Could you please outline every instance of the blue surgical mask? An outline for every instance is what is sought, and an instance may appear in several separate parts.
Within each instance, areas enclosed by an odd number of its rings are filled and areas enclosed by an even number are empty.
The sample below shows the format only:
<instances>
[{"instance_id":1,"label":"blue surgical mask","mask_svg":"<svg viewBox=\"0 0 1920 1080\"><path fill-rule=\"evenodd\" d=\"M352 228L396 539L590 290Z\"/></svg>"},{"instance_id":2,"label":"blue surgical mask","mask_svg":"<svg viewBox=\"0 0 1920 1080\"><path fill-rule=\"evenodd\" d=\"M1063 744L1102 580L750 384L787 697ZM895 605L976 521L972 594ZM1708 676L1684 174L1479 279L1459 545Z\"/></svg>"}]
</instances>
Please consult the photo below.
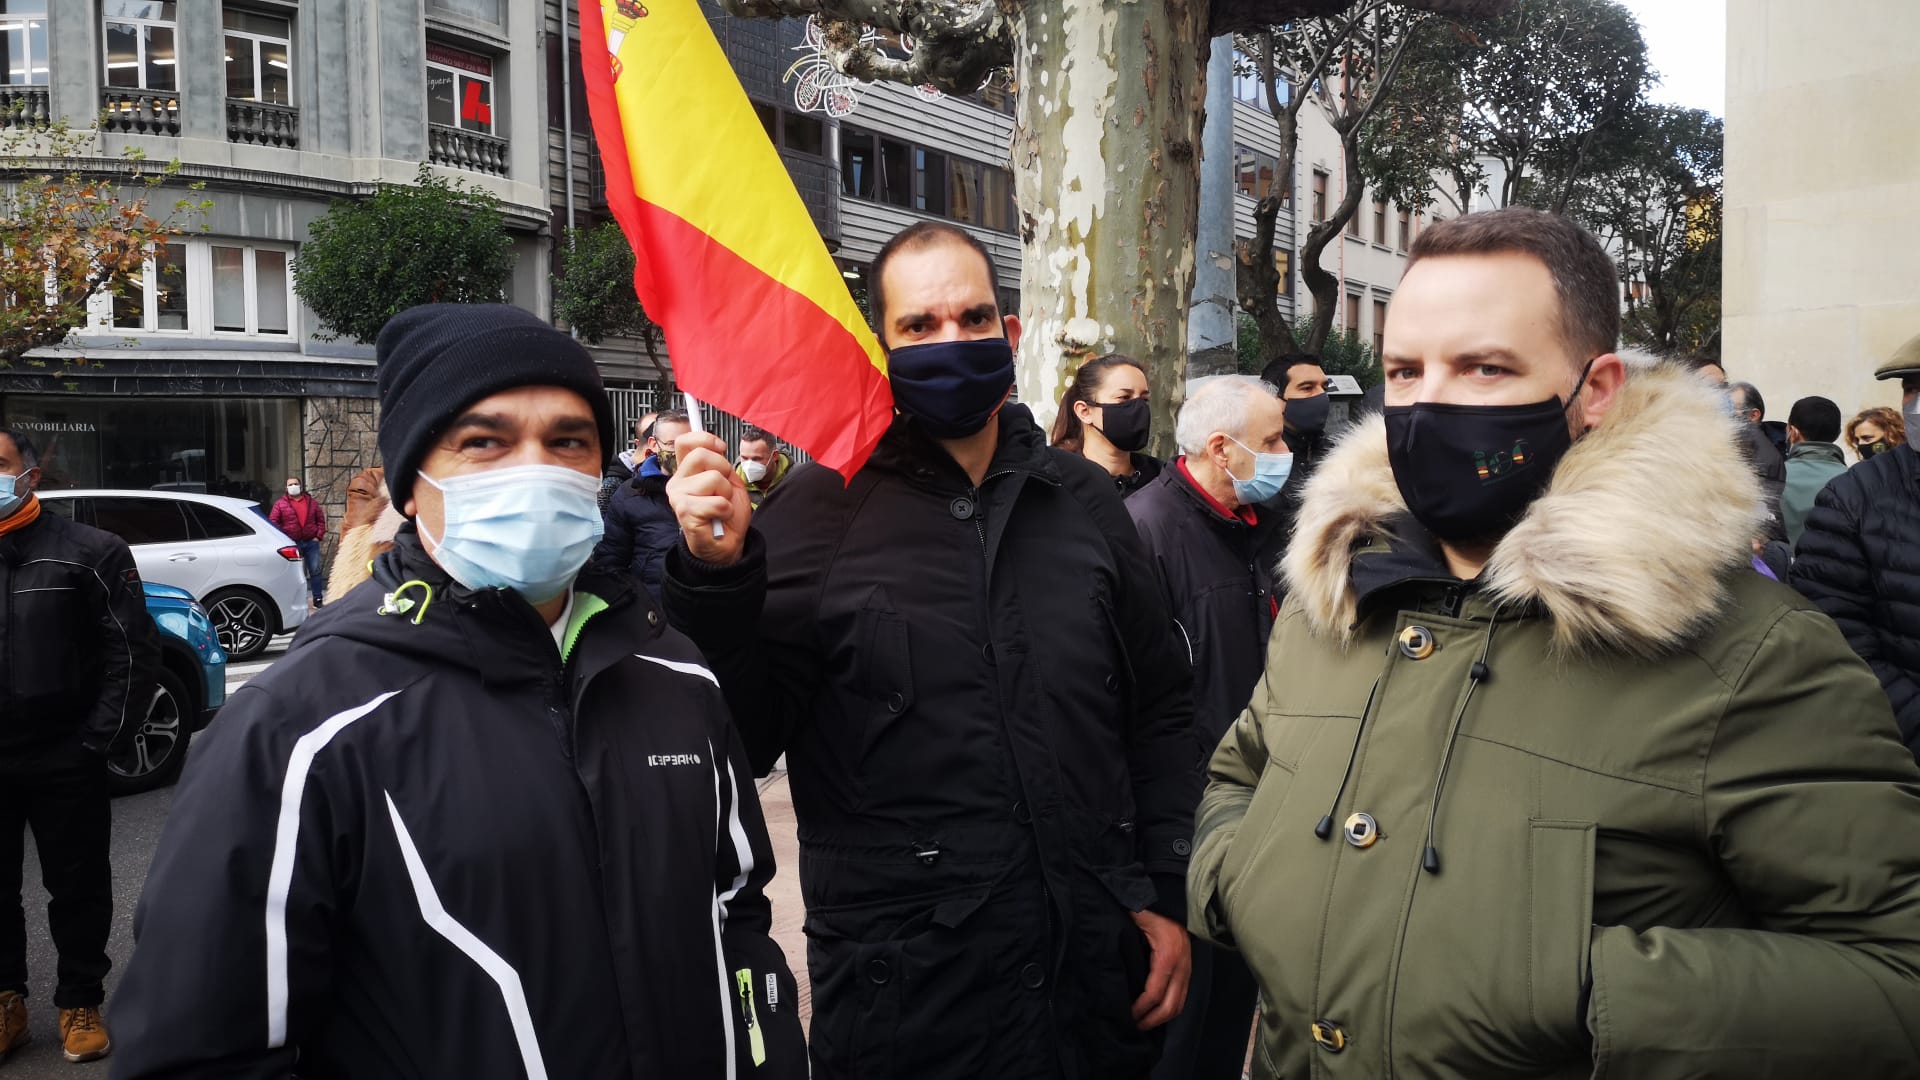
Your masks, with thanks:
<instances>
[{"instance_id":1,"label":"blue surgical mask","mask_svg":"<svg viewBox=\"0 0 1920 1080\"><path fill-rule=\"evenodd\" d=\"M18 491L22 484L23 474L17 475L0 474L0 520L9 517L18 510L26 498L26 494Z\"/></svg>"},{"instance_id":2,"label":"blue surgical mask","mask_svg":"<svg viewBox=\"0 0 1920 1080\"><path fill-rule=\"evenodd\" d=\"M604 532L597 502L599 479L558 465L529 465L454 476L439 481L422 474L419 479L440 490L444 497L444 538L436 539L422 526L420 534L433 544L432 558L456 581L470 589L509 588L536 605L566 593Z\"/></svg>"},{"instance_id":3,"label":"blue surgical mask","mask_svg":"<svg viewBox=\"0 0 1920 1080\"><path fill-rule=\"evenodd\" d=\"M1014 358L1011 342L1003 337L937 342L898 347L888 352L888 370L896 408L915 419L922 430L935 439L959 439L979 433L1005 401L1015 379Z\"/></svg>"},{"instance_id":4,"label":"blue surgical mask","mask_svg":"<svg viewBox=\"0 0 1920 1080\"><path fill-rule=\"evenodd\" d=\"M1293 453L1258 453L1228 435L1228 439L1254 456L1253 476L1244 480L1227 473L1232 480L1236 499L1243 505L1267 503L1278 496L1289 478L1294 457Z\"/></svg>"}]
</instances>

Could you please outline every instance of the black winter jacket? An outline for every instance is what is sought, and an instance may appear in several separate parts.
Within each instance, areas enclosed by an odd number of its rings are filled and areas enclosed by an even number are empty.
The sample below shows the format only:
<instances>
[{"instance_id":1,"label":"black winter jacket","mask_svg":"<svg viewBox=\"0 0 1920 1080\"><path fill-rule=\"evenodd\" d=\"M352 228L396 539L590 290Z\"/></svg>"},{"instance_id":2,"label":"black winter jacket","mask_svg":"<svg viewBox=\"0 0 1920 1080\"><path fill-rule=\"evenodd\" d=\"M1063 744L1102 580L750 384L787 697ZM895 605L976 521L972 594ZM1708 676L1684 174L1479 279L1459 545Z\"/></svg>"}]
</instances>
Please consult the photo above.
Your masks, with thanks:
<instances>
[{"instance_id":1,"label":"black winter jacket","mask_svg":"<svg viewBox=\"0 0 1920 1080\"><path fill-rule=\"evenodd\" d=\"M1275 615L1273 590L1278 561L1285 549L1281 514L1257 507L1252 526L1239 516L1223 513L1188 478L1178 460L1153 483L1128 500L1127 507L1154 562L1155 574L1185 639L1194 670L1195 725L1208 754L1245 708L1265 665L1266 647Z\"/></svg>"},{"instance_id":2,"label":"black winter jacket","mask_svg":"<svg viewBox=\"0 0 1920 1080\"><path fill-rule=\"evenodd\" d=\"M591 564L600 572L612 575L630 574L635 582L643 584L657 608L660 603L665 556L680 540L679 526L665 492L668 477L660 471L651 457L641 471L615 491L603 516L604 532L591 557Z\"/></svg>"},{"instance_id":3,"label":"black winter jacket","mask_svg":"<svg viewBox=\"0 0 1920 1080\"><path fill-rule=\"evenodd\" d=\"M306 624L286 657L235 693L193 752L150 871L135 923L137 946L114 1004L114 1078L194 1077L383 1080L387 1078L804 1078L795 985L770 930L765 884L775 869L755 790L714 681L695 650L619 579L583 575L577 582L565 661L547 624L516 593L458 588L423 553L409 525L366 582Z\"/></svg>"},{"instance_id":4,"label":"black winter jacket","mask_svg":"<svg viewBox=\"0 0 1920 1080\"><path fill-rule=\"evenodd\" d=\"M725 569L695 562L683 545L668 558L667 610L712 659L758 771L786 752L798 820L814 1009L811 1042L816 1080L891 1078L1124 1078L1144 1075L1157 1056L1159 1037L1136 1031L1129 1008L1143 988L1149 956L1130 912L1152 907L1173 918L1185 910L1182 880L1200 783L1186 656L1110 476L1081 456L1048 448L1025 406L1009 405L1000 414L1000 443L980 488L908 419L897 420L851 484L817 465L802 466L755 512L745 560Z\"/></svg>"},{"instance_id":5,"label":"black winter jacket","mask_svg":"<svg viewBox=\"0 0 1920 1080\"><path fill-rule=\"evenodd\" d=\"M1920 758L1920 452L1903 445L1860 463L1830 481L1818 495L1796 549L1791 584L1833 618L1856 653L1870 665L1890 699L1903 740Z\"/></svg>"},{"instance_id":6,"label":"black winter jacket","mask_svg":"<svg viewBox=\"0 0 1920 1080\"><path fill-rule=\"evenodd\" d=\"M1781 505L1787 473L1785 455L1775 444L1761 424L1748 422L1742 426L1747 438L1742 450L1755 474L1761 481L1763 500L1768 517L1764 527L1766 539L1785 541L1787 537Z\"/></svg>"},{"instance_id":7,"label":"black winter jacket","mask_svg":"<svg viewBox=\"0 0 1920 1080\"><path fill-rule=\"evenodd\" d=\"M114 534L71 521L44 504L35 522L0 537L0 692L0 754L76 738L91 750L103 752L142 721L141 707L158 659L158 634L146 609L142 583L128 544Z\"/></svg>"}]
</instances>

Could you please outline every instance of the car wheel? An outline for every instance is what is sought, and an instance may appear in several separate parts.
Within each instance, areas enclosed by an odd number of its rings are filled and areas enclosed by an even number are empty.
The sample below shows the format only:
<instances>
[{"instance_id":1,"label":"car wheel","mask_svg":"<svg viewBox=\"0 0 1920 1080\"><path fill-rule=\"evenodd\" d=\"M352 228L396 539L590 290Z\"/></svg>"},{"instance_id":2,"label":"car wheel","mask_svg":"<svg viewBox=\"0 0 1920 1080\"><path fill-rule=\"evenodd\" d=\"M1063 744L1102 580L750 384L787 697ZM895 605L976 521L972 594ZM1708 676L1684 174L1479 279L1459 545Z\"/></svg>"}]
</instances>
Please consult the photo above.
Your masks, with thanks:
<instances>
[{"instance_id":1,"label":"car wheel","mask_svg":"<svg viewBox=\"0 0 1920 1080\"><path fill-rule=\"evenodd\" d=\"M133 732L119 740L109 751L107 758L110 788L114 795L132 794L166 786L178 778L187 754L193 700L182 682L173 672L163 669L158 672L144 714Z\"/></svg>"},{"instance_id":2,"label":"car wheel","mask_svg":"<svg viewBox=\"0 0 1920 1080\"><path fill-rule=\"evenodd\" d=\"M221 646L231 660L249 660L264 650L271 641L275 622L270 605L260 595L249 590L236 588L220 590L207 597L203 604L214 626Z\"/></svg>"}]
</instances>

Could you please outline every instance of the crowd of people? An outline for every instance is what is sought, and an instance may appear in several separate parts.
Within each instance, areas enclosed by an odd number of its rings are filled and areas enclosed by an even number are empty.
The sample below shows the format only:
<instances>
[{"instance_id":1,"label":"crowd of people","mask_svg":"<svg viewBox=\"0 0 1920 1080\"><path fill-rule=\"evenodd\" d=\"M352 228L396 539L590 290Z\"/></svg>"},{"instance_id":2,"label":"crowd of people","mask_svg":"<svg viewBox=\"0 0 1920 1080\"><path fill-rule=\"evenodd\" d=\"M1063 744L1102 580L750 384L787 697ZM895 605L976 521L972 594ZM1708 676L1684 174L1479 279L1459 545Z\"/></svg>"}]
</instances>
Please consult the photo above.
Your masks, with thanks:
<instances>
[{"instance_id":1,"label":"crowd of people","mask_svg":"<svg viewBox=\"0 0 1920 1080\"><path fill-rule=\"evenodd\" d=\"M405 521L363 584L312 617L282 661L241 688L193 751L136 915L137 946L113 1008L117 1077L739 1077L1225 1080L1256 1077L1920 1076L1920 606L1920 338L1879 370L1902 384L1901 406L1843 419L1832 400L1803 398L1773 427L1759 390L1714 364L1622 355L1615 266L1599 243L1565 218L1518 209L1462 216L1420 234L1385 325L1382 407L1336 421L1328 374L1310 354L1195 385L1176 414L1172 458L1157 460L1142 362L1116 354L1081 364L1048 431L1011 395L1020 319L999 309L994 260L965 230L926 222L891 239L867 276L898 415L868 462L850 478L791 461L772 434L751 429L736 448L665 411L618 441L599 373L578 343L512 307L432 305L396 316L377 342L384 483ZM771 929L773 857L754 782L785 759L797 821L811 1015ZM99 1027L97 980L63 993ZM0 1007L14 1008L25 980L0 967Z\"/></svg>"}]
</instances>

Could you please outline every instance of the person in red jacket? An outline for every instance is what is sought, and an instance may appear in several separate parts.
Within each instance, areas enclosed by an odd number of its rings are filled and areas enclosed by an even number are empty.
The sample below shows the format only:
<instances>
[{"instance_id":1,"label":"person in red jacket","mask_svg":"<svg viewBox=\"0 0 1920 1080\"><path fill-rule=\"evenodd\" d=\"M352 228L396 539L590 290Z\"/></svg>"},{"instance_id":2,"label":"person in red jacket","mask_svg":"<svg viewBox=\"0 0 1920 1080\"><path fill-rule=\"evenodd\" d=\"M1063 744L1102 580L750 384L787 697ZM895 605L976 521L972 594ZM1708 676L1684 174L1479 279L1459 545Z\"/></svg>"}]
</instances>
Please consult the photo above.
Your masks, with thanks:
<instances>
[{"instance_id":1,"label":"person in red jacket","mask_svg":"<svg viewBox=\"0 0 1920 1080\"><path fill-rule=\"evenodd\" d=\"M286 479L286 494L275 502L269 513L269 521L294 541L301 554L307 575L312 605L316 608L321 607L325 593L325 571L321 561L321 542L326 534L326 516L322 505L307 492L298 478L290 477Z\"/></svg>"}]
</instances>

